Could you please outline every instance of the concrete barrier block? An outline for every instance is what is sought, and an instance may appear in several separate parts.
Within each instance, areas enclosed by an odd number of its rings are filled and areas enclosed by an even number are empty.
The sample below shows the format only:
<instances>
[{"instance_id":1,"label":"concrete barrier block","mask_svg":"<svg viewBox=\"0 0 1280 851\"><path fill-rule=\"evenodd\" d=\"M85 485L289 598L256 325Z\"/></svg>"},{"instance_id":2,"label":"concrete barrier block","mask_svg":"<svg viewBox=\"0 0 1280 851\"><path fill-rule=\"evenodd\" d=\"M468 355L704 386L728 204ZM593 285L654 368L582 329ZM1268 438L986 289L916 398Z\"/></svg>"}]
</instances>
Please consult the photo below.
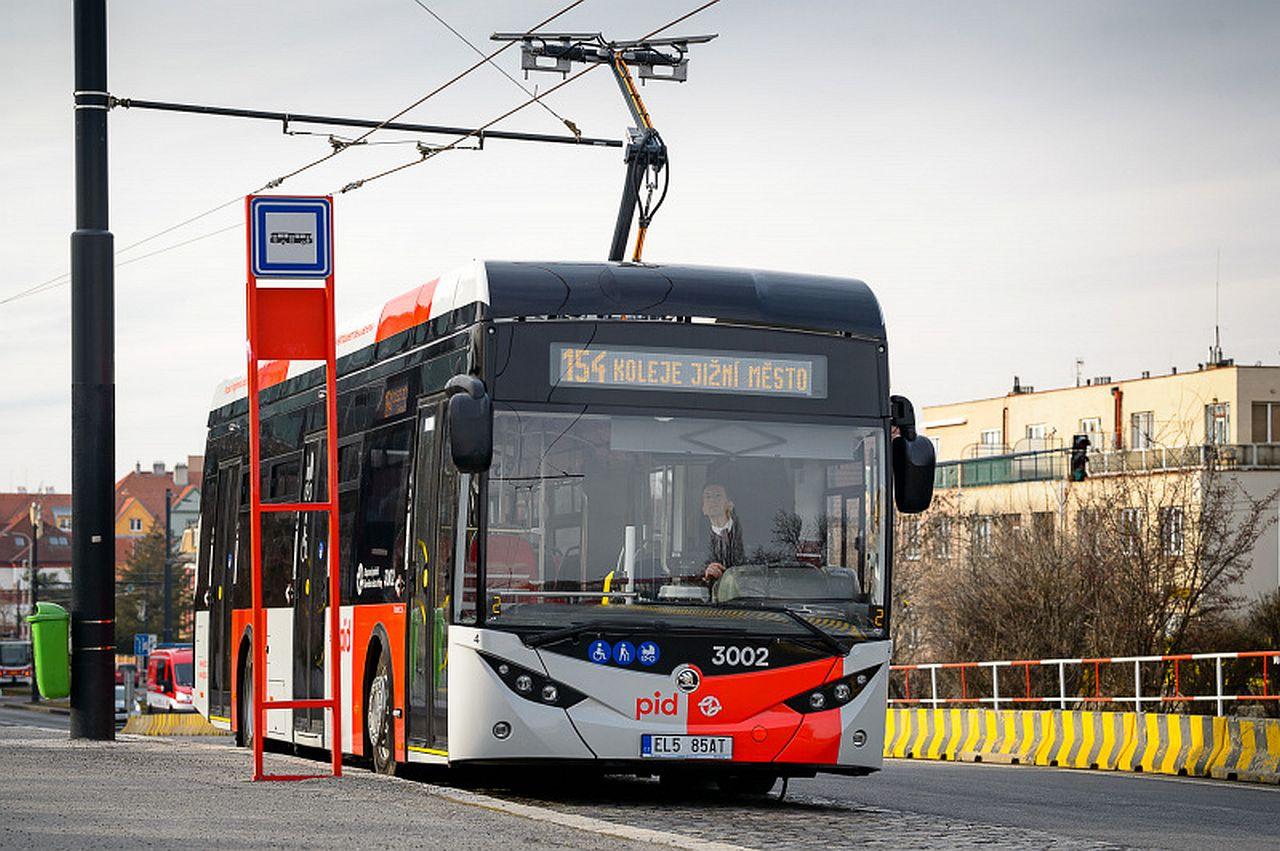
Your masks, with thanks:
<instances>
[{"instance_id":1,"label":"concrete barrier block","mask_svg":"<svg viewBox=\"0 0 1280 851\"><path fill-rule=\"evenodd\" d=\"M133 715L128 719L122 733L152 736L220 736L229 735L227 732L214 727L203 717L196 713L167 713L163 714Z\"/></svg>"}]
</instances>

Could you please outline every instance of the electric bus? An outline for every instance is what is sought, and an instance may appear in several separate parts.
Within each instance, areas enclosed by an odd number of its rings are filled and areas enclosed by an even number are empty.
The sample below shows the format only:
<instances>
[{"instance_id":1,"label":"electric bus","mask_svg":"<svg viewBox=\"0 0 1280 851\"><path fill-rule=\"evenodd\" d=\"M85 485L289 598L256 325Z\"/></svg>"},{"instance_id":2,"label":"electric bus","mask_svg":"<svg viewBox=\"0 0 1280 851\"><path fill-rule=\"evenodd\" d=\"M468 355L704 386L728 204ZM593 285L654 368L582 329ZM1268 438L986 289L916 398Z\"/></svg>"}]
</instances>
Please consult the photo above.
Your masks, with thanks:
<instances>
[{"instance_id":1,"label":"electric bus","mask_svg":"<svg viewBox=\"0 0 1280 851\"><path fill-rule=\"evenodd\" d=\"M916 430L910 402L889 394L888 350L882 313L870 288L854 279L694 266L585 262L476 262L387 301L377 321L339 339L337 367L340 625L341 749L389 773L405 762L483 765L572 763L649 776L701 771L729 788L766 790L779 776L867 773L881 767L889 668L893 513L927 508L933 485L934 448ZM195 705L213 724L253 738L246 381L220 385L209 418L195 608ZM328 520L323 511L262 515L262 568L267 630L267 700L327 697ZM274 361L260 366L262 502L323 501L327 492L323 368ZM270 710L262 736L325 749L334 746L323 709Z\"/></svg>"}]
</instances>

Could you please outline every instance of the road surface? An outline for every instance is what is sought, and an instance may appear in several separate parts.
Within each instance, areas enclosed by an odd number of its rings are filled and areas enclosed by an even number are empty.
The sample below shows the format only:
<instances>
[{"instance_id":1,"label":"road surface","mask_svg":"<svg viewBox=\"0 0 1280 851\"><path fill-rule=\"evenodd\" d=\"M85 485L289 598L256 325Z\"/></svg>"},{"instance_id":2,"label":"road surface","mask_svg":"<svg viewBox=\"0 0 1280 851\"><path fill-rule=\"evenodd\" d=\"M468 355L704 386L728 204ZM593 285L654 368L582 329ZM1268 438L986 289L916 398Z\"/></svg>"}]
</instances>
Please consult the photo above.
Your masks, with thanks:
<instances>
[{"instance_id":1,"label":"road surface","mask_svg":"<svg viewBox=\"0 0 1280 851\"><path fill-rule=\"evenodd\" d=\"M407 785L407 795L486 794L520 807L570 818L580 817L677 836L709 841L756 849L789 849L865 847L920 848L981 846L1043 848L1276 848L1280 787L1125 773L902 760L890 760L879 774L857 778L827 776L790 782L785 800L777 801L780 784L768 797L730 799L711 786L673 790L647 779L575 777L557 769L551 782L545 772L486 774L472 779L437 770L416 770L405 780L388 782ZM0 705L0 728L15 724L66 730L67 716L38 713ZM247 767L247 755L220 743L156 743L150 753L163 755L163 747L204 752L216 749L234 772Z\"/></svg>"}]
</instances>

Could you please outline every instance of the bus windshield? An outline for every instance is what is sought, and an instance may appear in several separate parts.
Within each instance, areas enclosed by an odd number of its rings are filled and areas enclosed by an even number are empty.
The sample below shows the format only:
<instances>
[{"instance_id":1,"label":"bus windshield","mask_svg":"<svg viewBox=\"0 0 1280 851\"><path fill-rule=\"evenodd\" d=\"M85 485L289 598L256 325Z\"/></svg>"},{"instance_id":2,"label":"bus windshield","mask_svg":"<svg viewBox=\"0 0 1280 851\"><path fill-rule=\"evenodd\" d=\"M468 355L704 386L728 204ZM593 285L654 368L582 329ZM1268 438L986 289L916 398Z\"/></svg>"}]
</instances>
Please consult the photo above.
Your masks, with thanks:
<instances>
[{"instance_id":1,"label":"bus windshield","mask_svg":"<svg viewBox=\"0 0 1280 851\"><path fill-rule=\"evenodd\" d=\"M696 607L731 609L787 609L846 626L845 635L869 637L883 635L885 598L884 432L880 428L795 422L655 416L607 416L590 412L554 413L507 409L495 416L494 461L490 473L486 592L494 624L561 626L595 607L597 616L615 610L603 606Z\"/></svg>"},{"instance_id":2,"label":"bus windshield","mask_svg":"<svg viewBox=\"0 0 1280 851\"><path fill-rule=\"evenodd\" d=\"M0 665L13 666L24 666L32 663L31 644L24 641L5 641L0 643Z\"/></svg>"}]
</instances>

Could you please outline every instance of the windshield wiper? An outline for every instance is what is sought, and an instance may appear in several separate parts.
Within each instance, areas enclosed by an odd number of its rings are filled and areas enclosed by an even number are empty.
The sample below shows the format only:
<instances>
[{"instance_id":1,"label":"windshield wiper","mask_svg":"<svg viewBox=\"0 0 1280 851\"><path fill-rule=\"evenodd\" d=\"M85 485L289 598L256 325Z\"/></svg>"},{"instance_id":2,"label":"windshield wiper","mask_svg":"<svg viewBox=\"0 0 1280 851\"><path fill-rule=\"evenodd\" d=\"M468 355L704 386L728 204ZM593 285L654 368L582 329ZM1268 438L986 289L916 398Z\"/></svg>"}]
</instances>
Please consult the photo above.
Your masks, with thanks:
<instances>
[{"instance_id":1,"label":"windshield wiper","mask_svg":"<svg viewBox=\"0 0 1280 851\"><path fill-rule=\"evenodd\" d=\"M831 634L793 610L785 606L747 600L734 600L721 605L725 607L739 608L783 614L815 636L824 646L833 651L834 655L843 656L847 653L847 649Z\"/></svg>"},{"instance_id":2,"label":"windshield wiper","mask_svg":"<svg viewBox=\"0 0 1280 851\"><path fill-rule=\"evenodd\" d=\"M531 637L523 638L525 645L531 648L536 648L568 638L575 638L585 633L606 631L631 633L640 632L658 632L664 629L663 625L655 620L649 622L616 624L596 622L573 625L538 634Z\"/></svg>"}]
</instances>

